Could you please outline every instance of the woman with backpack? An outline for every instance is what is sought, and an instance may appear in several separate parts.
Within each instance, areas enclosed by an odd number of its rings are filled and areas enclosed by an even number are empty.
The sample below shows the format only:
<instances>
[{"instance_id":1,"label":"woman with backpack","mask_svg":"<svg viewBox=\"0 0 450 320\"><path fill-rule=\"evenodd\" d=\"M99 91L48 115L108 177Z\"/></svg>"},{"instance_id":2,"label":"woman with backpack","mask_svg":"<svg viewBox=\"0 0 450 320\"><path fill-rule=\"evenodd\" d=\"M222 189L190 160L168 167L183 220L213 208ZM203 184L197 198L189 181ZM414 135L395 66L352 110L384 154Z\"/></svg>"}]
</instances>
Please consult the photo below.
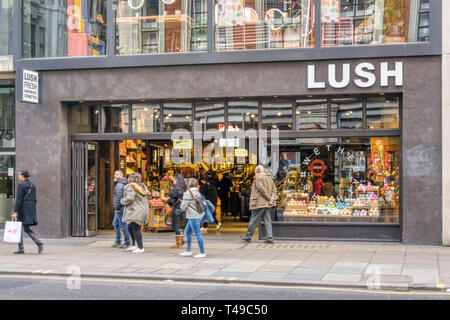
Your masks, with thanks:
<instances>
[{"instance_id":1,"label":"woman with backpack","mask_svg":"<svg viewBox=\"0 0 450 320\"><path fill-rule=\"evenodd\" d=\"M187 247L185 252L180 253L181 256L191 256L194 254L191 250L191 243L192 239L191 232L194 232L200 249L200 254L193 256L196 258L202 258L206 257L204 246L204 240L201 233L200 228L201 223L202 219L205 214L205 207L204 200L205 200L199 191L199 187L197 179L193 178L189 178L187 182L187 191L183 195L183 199L181 203L181 210L186 211L186 219L188 219L184 232L186 239Z\"/></svg>"}]
</instances>

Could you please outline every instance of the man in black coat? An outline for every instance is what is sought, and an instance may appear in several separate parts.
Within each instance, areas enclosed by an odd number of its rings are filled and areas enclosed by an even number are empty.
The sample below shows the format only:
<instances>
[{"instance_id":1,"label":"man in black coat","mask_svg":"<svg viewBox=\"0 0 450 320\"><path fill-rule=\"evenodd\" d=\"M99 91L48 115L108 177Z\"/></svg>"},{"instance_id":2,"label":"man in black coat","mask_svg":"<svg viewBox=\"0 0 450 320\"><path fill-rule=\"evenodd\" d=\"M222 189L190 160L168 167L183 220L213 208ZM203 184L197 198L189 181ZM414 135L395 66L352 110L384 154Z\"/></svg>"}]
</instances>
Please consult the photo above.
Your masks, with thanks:
<instances>
[{"instance_id":1,"label":"man in black coat","mask_svg":"<svg viewBox=\"0 0 450 320\"><path fill-rule=\"evenodd\" d=\"M20 182L17 187L16 198L16 204L14 210L13 218L22 223L23 229L37 245L39 254L43 252L43 243L39 240L34 232L30 228L30 226L34 226L38 224L36 213L36 188L29 179L30 175L28 171L24 170L19 172L19 180ZM23 232L21 234L21 240L18 245L18 249L15 254L24 254L23 239Z\"/></svg>"},{"instance_id":2,"label":"man in black coat","mask_svg":"<svg viewBox=\"0 0 450 320\"><path fill-rule=\"evenodd\" d=\"M130 236L128 231L128 227L126 223L122 221L124 211L124 207L120 202L124 195L124 188L128 183L127 179L124 178L124 174L122 170L117 170L114 175L114 179L115 183L113 195L113 205L114 211L113 226L116 233L116 240L112 247L127 248L131 248ZM125 243L121 244L121 229L124 236L124 242Z\"/></svg>"}]
</instances>

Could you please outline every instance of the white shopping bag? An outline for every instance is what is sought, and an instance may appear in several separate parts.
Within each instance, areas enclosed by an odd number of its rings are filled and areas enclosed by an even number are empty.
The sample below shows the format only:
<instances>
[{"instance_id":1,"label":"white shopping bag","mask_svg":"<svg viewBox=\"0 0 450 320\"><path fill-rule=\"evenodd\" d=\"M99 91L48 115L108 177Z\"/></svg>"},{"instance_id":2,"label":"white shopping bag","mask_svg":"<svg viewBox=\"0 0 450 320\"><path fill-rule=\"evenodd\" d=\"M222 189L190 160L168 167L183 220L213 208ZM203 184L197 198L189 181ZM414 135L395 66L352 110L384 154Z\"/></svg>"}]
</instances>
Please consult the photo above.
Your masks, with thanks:
<instances>
[{"instance_id":1,"label":"white shopping bag","mask_svg":"<svg viewBox=\"0 0 450 320\"><path fill-rule=\"evenodd\" d=\"M7 221L5 225L4 236L4 242L19 243L21 239L22 226L22 222L11 221Z\"/></svg>"}]
</instances>

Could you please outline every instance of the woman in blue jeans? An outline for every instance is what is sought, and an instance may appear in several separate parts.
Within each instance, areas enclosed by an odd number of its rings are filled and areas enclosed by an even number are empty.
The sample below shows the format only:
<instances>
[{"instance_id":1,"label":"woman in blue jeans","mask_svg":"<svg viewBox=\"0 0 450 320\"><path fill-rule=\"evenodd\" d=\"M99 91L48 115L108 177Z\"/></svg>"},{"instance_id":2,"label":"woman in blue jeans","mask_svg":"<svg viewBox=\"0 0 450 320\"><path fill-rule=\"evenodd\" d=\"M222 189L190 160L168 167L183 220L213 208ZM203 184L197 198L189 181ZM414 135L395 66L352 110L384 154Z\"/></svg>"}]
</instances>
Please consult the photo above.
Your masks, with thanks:
<instances>
[{"instance_id":1,"label":"woman in blue jeans","mask_svg":"<svg viewBox=\"0 0 450 320\"><path fill-rule=\"evenodd\" d=\"M205 213L201 211L198 205L196 198L199 199L201 195L199 191L198 181L194 178L189 178L187 182L188 186L188 190L183 194L183 199L181 205L181 209L186 212L186 219L188 219L184 232L186 237L187 247L185 252L180 253L181 256L191 256L194 254L191 250L191 240L192 242L191 232L193 232L196 236L200 251L200 254L193 256L196 258L202 258L206 257L204 246L204 242L203 238L201 234L200 227L201 221Z\"/></svg>"}]
</instances>

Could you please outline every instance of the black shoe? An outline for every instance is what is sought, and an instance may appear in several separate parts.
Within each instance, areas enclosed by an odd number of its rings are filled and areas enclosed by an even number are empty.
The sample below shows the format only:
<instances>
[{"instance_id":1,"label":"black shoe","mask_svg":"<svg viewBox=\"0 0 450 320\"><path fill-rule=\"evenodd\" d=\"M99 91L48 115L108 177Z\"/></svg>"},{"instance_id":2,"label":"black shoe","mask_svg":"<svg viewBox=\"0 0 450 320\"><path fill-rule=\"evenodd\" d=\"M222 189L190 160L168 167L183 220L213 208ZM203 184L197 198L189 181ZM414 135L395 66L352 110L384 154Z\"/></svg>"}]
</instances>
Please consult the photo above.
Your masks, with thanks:
<instances>
[{"instance_id":1,"label":"black shoe","mask_svg":"<svg viewBox=\"0 0 450 320\"><path fill-rule=\"evenodd\" d=\"M123 244L117 247L120 249L125 249L129 247L124 243L125 244Z\"/></svg>"},{"instance_id":2,"label":"black shoe","mask_svg":"<svg viewBox=\"0 0 450 320\"><path fill-rule=\"evenodd\" d=\"M275 243L274 242L273 240L264 240L264 243L271 244Z\"/></svg>"},{"instance_id":3,"label":"black shoe","mask_svg":"<svg viewBox=\"0 0 450 320\"><path fill-rule=\"evenodd\" d=\"M240 236L241 240L246 241L244 242L250 243L251 241L251 239L250 239L245 236Z\"/></svg>"},{"instance_id":4,"label":"black shoe","mask_svg":"<svg viewBox=\"0 0 450 320\"><path fill-rule=\"evenodd\" d=\"M41 254L42 253L44 248L44 244L39 244L38 247L38 253Z\"/></svg>"},{"instance_id":5,"label":"black shoe","mask_svg":"<svg viewBox=\"0 0 450 320\"><path fill-rule=\"evenodd\" d=\"M120 243L115 243L111 246L114 248L121 246L120 245Z\"/></svg>"},{"instance_id":6,"label":"black shoe","mask_svg":"<svg viewBox=\"0 0 450 320\"><path fill-rule=\"evenodd\" d=\"M24 254L24 250L20 250L20 249L16 251L15 250L14 254Z\"/></svg>"}]
</instances>

